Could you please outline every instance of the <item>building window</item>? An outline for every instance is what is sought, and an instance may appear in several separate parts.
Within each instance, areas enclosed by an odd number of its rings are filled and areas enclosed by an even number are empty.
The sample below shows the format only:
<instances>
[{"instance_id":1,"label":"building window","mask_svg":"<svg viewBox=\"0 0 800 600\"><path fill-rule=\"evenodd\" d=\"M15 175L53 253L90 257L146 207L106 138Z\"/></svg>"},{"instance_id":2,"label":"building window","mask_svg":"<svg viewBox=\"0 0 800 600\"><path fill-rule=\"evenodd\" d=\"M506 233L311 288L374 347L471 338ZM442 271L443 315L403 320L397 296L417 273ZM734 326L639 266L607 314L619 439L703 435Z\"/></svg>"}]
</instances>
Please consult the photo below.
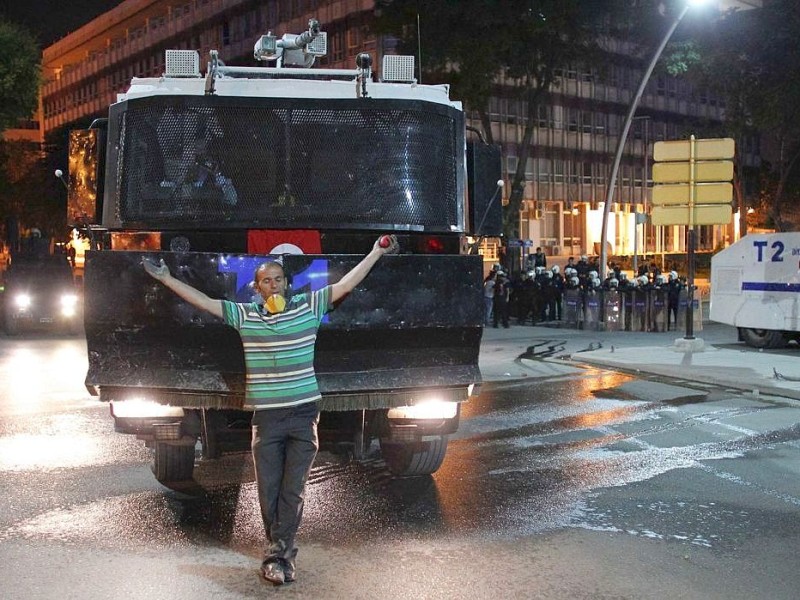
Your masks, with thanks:
<instances>
[{"instance_id":1,"label":"building window","mask_svg":"<svg viewBox=\"0 0 800 600\"><path fill-rule=\"evenodd\" d=\"M578 127L580 112L577 108L568 108L567 113L568 130L571 132L576 132L578 129Z\"/></svg>"},{"instance_id":2,"label":"building window","mask_svg":"<svg viewBox=\"0 0 800 600\"><path fill-rule=\"evenodd\" d=\"M557 159L553 161L553 179L555 183L563 183L564 179L564 172L565 164L563 160Z\"/></svg>"},{"instance_id":3,"label":"building window","mask_svg":"<svg viewBox=\"0 0 800 600\"><path fill-rule=\"evenodd\" d=\"M592 133L593 129L593 112L586 110L581 111L581 129L583 133Z\"/></svg>"},{"instance_id":4,"label":"building window","mask_svg":"<svg viewBox=\"0 0 800 600\"><path fill-rule=\"evenodd\" d=\"M586 184L592 184L592 169L593 165L589 162L581 163L581 183Z\"/></svg>"},{"instance_id":5,"label":"building window","mask_svg":"<svg viewBox=\"0 0 800 600\"><path fill-rule=\"evenodd\" d=\"M518 167L518 157L509 154L506 158L506 166L508 174L513 176L516 172Z\"/></svg>"},{"instance_id":6,"label":"building window","mask_svg":"<svg viewBox=\"0 0 800 600\"><path fill-rule=\"evenodd\" d=\"M567 179L569 183L578 183L579 174L578 173L579 166L574 162L570 161L566 163L567 173Z\"/></svg>"},{"instance_id":7,"label":"building window","mask_svg":"<svg viewBox=\"0 0 800 600\"><path fill-rule=\"evenodd\" d=\"M537 107L537 123L539 127L544 128L551 128L554 126L553 115L553 108L551 105L543 104L539 104Z\"/></svg>"},{"instance_id":8,"label":"building window","mask_svg":"<svg viewBox=\"0 0 800 600\"><path fill-rule=\"evenodd\" d=\"M328 33L329 40L328 41L328 45L330 53L331 61L335 62L344 60L345 56L345 33L340 27L336 30Z\"/></svg>"},{"instance_id":9,"label":"building window","mask_svg":"<svg viewBox=\"0 0 800 600\"><path fill-rule=\"evenodd\" d=\"M361 30L359 26L355 25L349 27L347 31L347 39L348 49L353 50L358 49L361 45Z\"/></svg>"},{"instance_id":10,"label":"building window","mask_svg":"<svg viewBox=\"0 0 800 600\"><path fill-rule=\"evenodd\" d=\"M538 182L545 183L549 183L551 180L552 162L550 159L542 158L538 158L537 161L538 173L536 178Z\"/></svg>"}]
</instances>

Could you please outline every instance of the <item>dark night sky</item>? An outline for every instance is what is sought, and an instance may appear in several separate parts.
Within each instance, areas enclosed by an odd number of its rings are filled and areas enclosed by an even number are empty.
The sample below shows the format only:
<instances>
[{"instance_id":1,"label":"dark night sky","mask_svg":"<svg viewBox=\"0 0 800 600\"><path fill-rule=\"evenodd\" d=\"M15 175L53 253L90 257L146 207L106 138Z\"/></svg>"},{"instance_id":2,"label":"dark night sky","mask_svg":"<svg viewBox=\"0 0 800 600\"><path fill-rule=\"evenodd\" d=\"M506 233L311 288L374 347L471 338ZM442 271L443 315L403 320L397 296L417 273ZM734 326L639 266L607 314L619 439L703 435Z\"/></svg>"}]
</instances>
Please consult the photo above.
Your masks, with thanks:
<instances>
[{"instance_id":1,"label":"dark night sky","mask_svg":"<svg viewBox=\"0 0 800 600\"><path fill-rule=\"evenodd\" d=\"M36 38L42 47L46 47L63 36L75 30L95 17L122 3L122 0L0 0L0 17L8 21L25 26Z\"/></svg>"}]
</instances>

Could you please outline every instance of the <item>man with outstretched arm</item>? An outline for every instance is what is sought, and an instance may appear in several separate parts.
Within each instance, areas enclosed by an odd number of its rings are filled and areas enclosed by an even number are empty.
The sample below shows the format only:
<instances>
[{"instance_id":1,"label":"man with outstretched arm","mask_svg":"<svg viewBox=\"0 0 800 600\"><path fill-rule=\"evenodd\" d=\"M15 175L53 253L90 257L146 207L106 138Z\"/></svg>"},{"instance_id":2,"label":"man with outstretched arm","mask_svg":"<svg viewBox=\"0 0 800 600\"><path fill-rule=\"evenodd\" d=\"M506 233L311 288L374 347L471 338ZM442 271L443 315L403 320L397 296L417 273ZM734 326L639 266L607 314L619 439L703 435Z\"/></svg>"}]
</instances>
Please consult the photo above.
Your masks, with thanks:
<instances>
[{"instance_id":1,"label":"man with outstretched arm","mask_svg":"<svg viewBox=\"0 0 800 600\"><path fill-rule=\"evenodd\" d=\"M302 517L306 482L318 448L317 429L319 410L317 402L321 397L313 367L316 336L323 316L338 301L354 289L384 254L397 252L399 247L394 235L380 237L366 256L337 282L314 292L286 297L287 283L283 268L278 262L266 262L256 269L254 283L264 302L238 303L213 298L172 276L163 260L159 266L143 259L145 271L194 306L222 319L237 330L242 340L246 369L246 408L254 409L252 447L261 511L267 539L267 547L260 571L261 578L276 585L294 581L296 576L295 560L297 553L295 538Z\"/></svg>"}]
</instances>

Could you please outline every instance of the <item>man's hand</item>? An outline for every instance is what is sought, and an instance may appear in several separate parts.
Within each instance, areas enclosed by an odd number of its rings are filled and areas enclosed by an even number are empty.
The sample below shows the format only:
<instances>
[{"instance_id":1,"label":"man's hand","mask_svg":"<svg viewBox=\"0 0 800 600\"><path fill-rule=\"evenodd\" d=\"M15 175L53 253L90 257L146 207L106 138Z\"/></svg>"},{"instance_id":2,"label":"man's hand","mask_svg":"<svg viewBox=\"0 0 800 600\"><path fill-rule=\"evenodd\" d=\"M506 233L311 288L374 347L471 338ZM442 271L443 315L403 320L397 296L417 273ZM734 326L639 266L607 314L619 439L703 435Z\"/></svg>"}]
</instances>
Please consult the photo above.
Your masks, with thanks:
<instances>
[{"instance_id":1,"label":"man's hand","mask_svg":"<svg viewBox=\"0 0 800 600\"><path fill-rule=\"evenodd\" d=\"M384 254L395 254L399 252L400 248L399 243L395 235L383 235L376 240L373 249L377 249Z\"/></svg>"},{"instance_id":2,"label":"man's hand","mask_svg":"<svg viewBox=\"0 0 800 600\"><path fill-rule=\"evenodd\" d=\"M149 275L158 280L162 281L170 275L169 269L163 259L160 260L160 264L157 265L146 258L142 258L142 265L144 269Z\"/></svg>"}]
</instances>

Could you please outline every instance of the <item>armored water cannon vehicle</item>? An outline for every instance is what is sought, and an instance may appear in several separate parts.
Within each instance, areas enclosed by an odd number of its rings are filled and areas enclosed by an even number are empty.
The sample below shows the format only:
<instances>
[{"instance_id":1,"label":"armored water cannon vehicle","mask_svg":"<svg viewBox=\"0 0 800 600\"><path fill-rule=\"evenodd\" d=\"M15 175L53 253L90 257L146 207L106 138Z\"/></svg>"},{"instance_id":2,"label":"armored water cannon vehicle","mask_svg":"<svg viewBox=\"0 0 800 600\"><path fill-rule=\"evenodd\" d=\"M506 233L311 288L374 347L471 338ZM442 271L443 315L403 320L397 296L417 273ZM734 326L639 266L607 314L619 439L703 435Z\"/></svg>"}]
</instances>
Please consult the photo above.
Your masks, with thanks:
<instances>
[{"instance_id":1,"label":"armored water cannon vehicle","mask_svg":"<svg viewBox=\"0 0 800 600\"><path fill-rule=\"evenodd\" d=\"M800 340L800 232L782 233L748 235L712 257L710 319L737 327L740 339L749 345L758 348L780 348L792 340Z\"/></svg>"},{"instance_id":2,"label":"armored water cannon vehicle","mask_svg":"<svg viewBox=\"0 0 800 600\"><path fill-rule=\"evenodd\" d=\"M308 69L312 60L327 44L325 34L314 21L305 33L278 39L269 34L256 42L254 54L275 66L229 67L212 51L206 74L200 73L197 51L167 51L166 71L162 77L137 78L110 108L101 156L95 219L89 218L94 250L87 252L85 270L85 324L89 360L86 387L110 406L117 431L136 435L154 450L154 473L163 484L178 487L192 479L194 469L229 452L247 451L250 441L250 416L244 405L245 369L238 333L210 315L199 312L145 274L141 260L165 261L175 276L214 297L247 302L253 297L252 276L259 263L280 258L295 292L315 290L336 281L366 254L380 234L395 233L403 251L383 259L353 293L325 318L317 339L315 369L322 393L320 442L347 447L357 459L369 450L371 440L378 440L389 470L400 475L434 473L445 456L448 438L458 427L459 405L475 393L481 380L477 359L482 332L482 257L468 254L469 238L480 223L480 235L500 235L499 150L469 136L461 103L450 99L447 85L418 85L410 57L383 57L382 78L375 81L370 55L361 54L355 69Z\"/></svg>"}]
</instances>

